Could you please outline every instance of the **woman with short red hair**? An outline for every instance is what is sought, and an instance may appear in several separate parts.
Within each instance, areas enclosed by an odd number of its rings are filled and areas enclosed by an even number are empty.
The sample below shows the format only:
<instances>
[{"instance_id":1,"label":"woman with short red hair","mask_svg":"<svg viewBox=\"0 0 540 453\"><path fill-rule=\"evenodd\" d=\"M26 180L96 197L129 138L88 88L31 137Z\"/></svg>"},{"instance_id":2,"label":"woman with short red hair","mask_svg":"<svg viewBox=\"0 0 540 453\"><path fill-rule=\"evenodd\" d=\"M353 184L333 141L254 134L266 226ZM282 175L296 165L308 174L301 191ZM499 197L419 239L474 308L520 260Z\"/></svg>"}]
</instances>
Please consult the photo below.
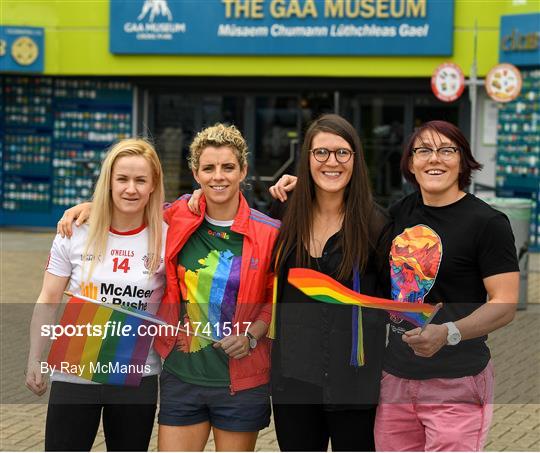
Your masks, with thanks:
<instances>
[{"instance_id":1,"label":"woman with short red hair","mask_svg":"<svg viewBox=\"0 0 540 453\"><path fill-rule=\"evenodd\" d=\"M386 350L380 398L375 425L376 449L386 451L480 451L485 443L492 415L494 378L489 349L486 344L487 334L509 323L513 318L518 297L519 270L511 227L507 217L465 190L471 181L471 174L482 167L474 158L467 140L457 127L445 121L432 121L423 125L414 132L406 146L401 162L403 176L418 189L389 209L393 222L392 241L389 257L393 299L409 302L445 303L433 322L422 331L397 316L390 316L389 342Z\"/></svg>"}]
</instances>

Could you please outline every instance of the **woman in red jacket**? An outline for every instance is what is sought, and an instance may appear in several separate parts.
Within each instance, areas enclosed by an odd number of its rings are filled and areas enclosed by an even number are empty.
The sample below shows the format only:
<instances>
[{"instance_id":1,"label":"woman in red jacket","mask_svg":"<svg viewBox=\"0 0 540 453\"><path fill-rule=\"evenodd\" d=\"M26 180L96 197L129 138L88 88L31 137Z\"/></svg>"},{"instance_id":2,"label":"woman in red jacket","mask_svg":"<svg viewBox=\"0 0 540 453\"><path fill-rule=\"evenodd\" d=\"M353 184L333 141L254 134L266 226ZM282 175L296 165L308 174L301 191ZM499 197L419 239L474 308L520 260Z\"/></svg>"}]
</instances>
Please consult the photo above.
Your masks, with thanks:
<instances>
[{"instance_id":1,"label":"woman in red jacket","mask_svg":"<svg viewBox=\"0 0 540 453\"><path fill-rule=\"evenodd\" d=\"M240 185L247 173L247 144L236 127L217 124L200 132L191 144L189 161L195 178L204 193L200 203L201 216L192 214L187 207L188 197L182 197L165 211L165 219L169 224L166 247L167 290L158 314L170 324L179 324L185 330L176 335L156 338L155 348L165 360L160 382L159 451L203 451L212 428L217 450L226 451L253 450L259 430L269 425L270 415L269 395L270 341L265 335L271 320L271 299L272 277L269 264L273 246L280 223L250 208L240 191Z\"/></svg>"}]
</instances>

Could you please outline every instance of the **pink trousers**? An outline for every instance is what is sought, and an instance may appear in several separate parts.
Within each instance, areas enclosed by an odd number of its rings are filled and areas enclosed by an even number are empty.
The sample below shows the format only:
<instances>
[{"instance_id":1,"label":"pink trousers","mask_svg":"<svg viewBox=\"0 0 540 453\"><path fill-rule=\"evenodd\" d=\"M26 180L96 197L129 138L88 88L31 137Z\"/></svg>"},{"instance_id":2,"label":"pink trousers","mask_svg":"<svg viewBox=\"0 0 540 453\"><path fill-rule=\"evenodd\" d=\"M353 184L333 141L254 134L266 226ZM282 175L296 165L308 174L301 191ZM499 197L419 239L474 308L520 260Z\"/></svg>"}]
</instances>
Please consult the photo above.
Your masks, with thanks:
<instances>
[{"instance_id":1,"label":"pink trousers","mask_svg":"<svg viewBox=\"0 0 540 453\"><path fill-rule=\"evenodd\" d=\"M491 360L484 370L477 375L459 378L416 380L403 379L384 372L382 378L380 399L375 422L375 442L377 451L481 451L486 440L493 412L494 374Z\"/></svg>"}]
</instances>

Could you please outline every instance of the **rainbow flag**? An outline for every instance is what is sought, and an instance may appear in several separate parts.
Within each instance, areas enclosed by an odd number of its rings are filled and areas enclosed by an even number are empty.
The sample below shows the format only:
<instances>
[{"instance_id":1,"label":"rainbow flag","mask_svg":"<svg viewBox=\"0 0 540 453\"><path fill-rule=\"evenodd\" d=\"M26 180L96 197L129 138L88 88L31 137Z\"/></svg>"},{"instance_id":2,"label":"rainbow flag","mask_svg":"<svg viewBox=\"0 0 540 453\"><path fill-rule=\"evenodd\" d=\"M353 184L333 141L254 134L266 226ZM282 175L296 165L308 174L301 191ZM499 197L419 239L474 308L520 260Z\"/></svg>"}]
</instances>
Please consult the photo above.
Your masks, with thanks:
<instances>
[{"instance_id":1,"label":"rainbow flag","mask_svg":"<svg viewBox=\"0 0 540 453\"><path fill-rule=\"evenodd\" d=\"M86 328L82 329L83 336L69 336L65 334L55 339L48 356L48 363L58 371L64 370L88 380L104 384L110 384L128 386L139 386L153 338L149 335L141 336L137 334L140 325L160 324L164 322L148 314L131 308L118 307L100 303L87 298L74 296L69 299L59 324L63 326L72 326L76 329L88 325L101 329L102 335L98 336L87 336ZM128 334L121 335L117 328L126 329L125 325L131 327Z\"/></svg>"},{"instance_id":2,"label":"rainbow flag","mask_svg":"<svg viewBox=\"0 0 540 453\"><path fill-rule=\"evenodd\" d=\"M369 308L383 309L392 312L399 312L399 316L417 326L422 327L431 320L440 307L422 303L416 303L402 302L370 296L358 293L344 286L327 275L310 269L302 268L294 268L289 270L288 279L289 283L301 291L308 296L318 301L328 303L350 305L354 305Z\"/></svg>"}]
</instances>

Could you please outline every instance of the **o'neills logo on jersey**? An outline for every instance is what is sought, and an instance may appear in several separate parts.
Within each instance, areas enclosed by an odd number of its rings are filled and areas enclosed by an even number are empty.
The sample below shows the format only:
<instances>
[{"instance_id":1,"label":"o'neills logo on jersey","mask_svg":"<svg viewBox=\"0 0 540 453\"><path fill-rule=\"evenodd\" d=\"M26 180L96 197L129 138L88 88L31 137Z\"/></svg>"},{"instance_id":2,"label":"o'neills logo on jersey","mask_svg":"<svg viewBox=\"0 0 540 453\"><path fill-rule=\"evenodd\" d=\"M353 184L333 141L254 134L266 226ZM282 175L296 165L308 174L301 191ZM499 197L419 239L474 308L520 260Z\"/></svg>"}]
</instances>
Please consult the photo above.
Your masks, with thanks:
<instances>
[{"instance_id":1,"label":"o'neills logo on jersey","mask_svg":"<svg viewBox=\"0 0 540 453\"><path fill-rule=\"evenodd\" d=\"M167 41L173 39L174 34L185 33L187 28L185 22L174 22L173 16L166 0L145 0L142 4L140 13L133 22L127 22L123 24L123 32L131 34L135 34L137 40L151 40L156 41L163 40Z\"/></svg>"},{"instance_id":2,"label":"o'neills logo on jersey","mask_svg":"<svg viewBox=\"0 0 540 453\"><path fill-rule=\"evenodd\" d=\"M100 289L101 301L104 303L110 303L125 306L129 306L141 310L146 310L148 303L141 300L150 298L154 290L147 290L134 286L129 285L123 286L118 286L113 283L108 284L106 283L101 283ZM130 299L139 299L137 300L128 300Z\"/></svg>"},{"instance_id":3,"label":"o'neills logo on jersey","mask_svg":"<svg viewBox=\"0 0 540 453\"><path fill-rule=\"evenodd\" d=\"M133 250L125 250L115 249L111 249L110 253L112 257L113 256L128 257L132 257L135 255Z\"/></svg>"}]
</instances>

